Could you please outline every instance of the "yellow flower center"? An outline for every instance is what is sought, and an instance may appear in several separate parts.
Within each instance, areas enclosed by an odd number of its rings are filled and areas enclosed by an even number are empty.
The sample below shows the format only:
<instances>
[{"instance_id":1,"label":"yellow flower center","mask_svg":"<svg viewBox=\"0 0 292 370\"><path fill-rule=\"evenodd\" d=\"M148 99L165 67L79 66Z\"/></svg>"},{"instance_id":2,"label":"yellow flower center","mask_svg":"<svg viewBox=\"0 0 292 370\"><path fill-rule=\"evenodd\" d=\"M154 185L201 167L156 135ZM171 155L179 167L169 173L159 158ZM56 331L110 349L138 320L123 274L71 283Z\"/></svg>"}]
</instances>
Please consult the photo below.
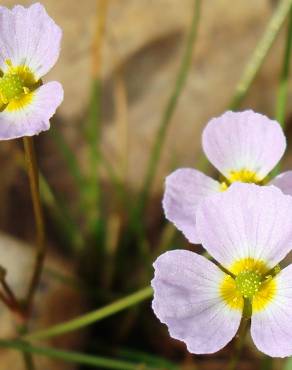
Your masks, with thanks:
<instances>
[{"instance_id":1,"label":"yellow flower center","mask_svg":"<svg viewBox=\"0 0 292 370\"><path fill-rule=\"evenodd\" d=\"M230 308L238 310L243 310L245 298L251 303L252 311L254 312L262 310L267 306L274 297L276 293L276 281L270 273L269 275L269 270L264 262L250 258L245 258L234 263L229 269L233 276L228 275L224 277L220 285L220 294L223 299ZM279 271L279 267L277 267L272 271L275 276Z\"/></svg>"},{"instance_id":2,"label":"yellow flower center","mask_svg":"<svg viewBox=\"0 0 292 370\"><path fill-rule=\"evenodd\" d=\"M257 173L254 171L249 170L245 168L242 169L238 171L230 171L229 175L226 179L226 180L221 182L221 191L225 191L231 184L235 182L254 183L260 185L264 184L262 179L258 177Z\"/></svg>"},{"instance_id":3,"label":"yellow flower center","mask_svg":"<svg viewBox=\"0 0 292 370\"><path fill-rule=\"evenodd\" d=\"M242 272L237 275L235 279L235 283L237 290L241 293L244 298L247 298L252 299L258 291L262 283L261 280L261 275L254 271L250 271L248 270Z\"/></svg>"},{"instance_id":4,"label":"yellow flower center","mask_svg":"<svg viewBox=\"0 0 292 370\"><path fill-rule=\"evenodd\" d=\"M16 67L12 65L11 61L7 60L6 63L9 67L7 71L0 76L0 110L6 109L9 111L14 111L19 109L30 103L33 98L34 93L33 93L36 88L40 86L41 80L37 81L33 74L27 66L22 65Z\"/></svg>"},{"instance_id":5,"label":"yellow flower center","mask_svg":"<svg viewBox=\"0 0 292 370\"><path fill-rule=\"evenodd\" d=\"M19 97L26 92L24 92L24 81L19 75L15 74L5 74L0 80L0 90L1 98L4 103L7 103L12 100Z\"/></svg>"}]
</instances>

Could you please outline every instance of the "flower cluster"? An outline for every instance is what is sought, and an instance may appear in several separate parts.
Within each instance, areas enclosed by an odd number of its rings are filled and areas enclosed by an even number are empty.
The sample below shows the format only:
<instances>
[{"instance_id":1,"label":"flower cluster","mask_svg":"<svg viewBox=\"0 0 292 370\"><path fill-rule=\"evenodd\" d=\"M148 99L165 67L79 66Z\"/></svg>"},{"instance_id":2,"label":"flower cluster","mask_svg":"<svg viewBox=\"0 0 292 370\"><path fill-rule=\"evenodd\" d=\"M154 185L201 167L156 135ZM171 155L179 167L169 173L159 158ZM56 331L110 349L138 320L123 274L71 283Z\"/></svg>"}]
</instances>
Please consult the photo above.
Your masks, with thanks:
<instances>
[{"instance_id":1,"label":"flower cluster","mask_svg":"<svg viewBox=\"0 0 292 370\"><path fill-rule=\"evenodd\" d=\"M251 335L257 348L270 356L283 357L292 355L291 335L292 331L292 265L281 270L279 263L292 250L292 196L292 172L284 173L271 181L267 176L283 155L286 143L282 130L278 123L251 111L237 113L229 111L220 117L210 121L203 133L203 148L209 159L223 175L222 181L218 182L195 170L189 169L177 170L167 178L163 204L166 215L184 234L193 243L200 242L217 264L196 253L184 250L176 250L164 253L154 262L155 274L152 284L154 291L153 310L162 323L167 324L171 337L185 342L189 351L196 354L212 353L224 347L235 335L238 330L242 317L251 318Z\"/></svg>"},{"instance_id":2,"label":"flower cluster","mask_svg":"<svg viewBox=\"0 0 292 370\"><path fill-rule=\"evenodd\" d=\"M63 100L63 90L60 82L51 82L43 84L42 78L55 64L59 56L62 31L48 15L42 4L36 3L27 8L16 6L11 10L0 6L0 139L4 140L33 135L50 128L49 120Z\"/></svg>"}]
</instances>

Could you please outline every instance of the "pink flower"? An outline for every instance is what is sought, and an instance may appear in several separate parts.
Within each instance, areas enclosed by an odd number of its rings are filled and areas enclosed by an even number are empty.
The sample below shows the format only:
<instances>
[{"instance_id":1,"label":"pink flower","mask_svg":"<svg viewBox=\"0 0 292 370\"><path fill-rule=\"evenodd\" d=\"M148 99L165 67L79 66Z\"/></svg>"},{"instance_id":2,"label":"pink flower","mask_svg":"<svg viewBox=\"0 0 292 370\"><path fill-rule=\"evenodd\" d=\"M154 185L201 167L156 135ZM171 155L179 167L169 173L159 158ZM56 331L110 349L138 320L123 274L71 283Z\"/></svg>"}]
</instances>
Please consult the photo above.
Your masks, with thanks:
<instances>
[{"instance_id":1,"label":"pink flower","mask_svg":"<svg viewBox=\"0 0 292 370\"><path fill-rule=\"evenodd\" d=\"M196 211L199 204L204 198L225 190L235 181L259 184L273 184L280 188L284 193L292 195L292 171L283 173L270 182L266 175L277 165L286 148L286 140L281 127L278 122L268 119L266 116L250 111L234 112L228 111L218 118L212 119L207 125L203 132L202 142L204 151L210 161L223 176L221 183L194 169L186 168L176 170L166 178L166 184L163 205L166 217L181 231L191 243L199 243L196 227Z\"/></svg>"},{"instance_id":2,"label":"pink flower","mask_svg":"<svg viewBox=\"0 0 292 370\"><path fill-rule=\"evenodd\" d=\"M197 254L186 250L176 250L164 253L154 262L155 274L152 284L154 291L153 310L162 323L167 324L171 336L184 342L191 353L201 354L214 352L225 346L236 334L242 317L244 305L251 313L251 335L255 344L259 350L273 357L292 356L292 264L280 271L278 264L292 248L292 197L284 194L274 186L261 187L253 184L235 183L226 191L200 201L197 212L197 233L204 247L212 257L218 261L219 266Z\"/></svg>"},{"instance_id":3,"label":"pink flower","mask_svg":"<svg viewBox=\"0 0 292 370\"><path fill-rule=\"evenodd\" d=\"M38 3L26 8L17 5L11 10L0 6L0 134L0 139L5 140L25 136L31 136L49 129L50 125L49 120L63 100L63 90L61 84L57 82L51 82L43 84L41 79L55 64L59 56L62 31L48 15L44 7Z\"/></svg>"}]
</instances>

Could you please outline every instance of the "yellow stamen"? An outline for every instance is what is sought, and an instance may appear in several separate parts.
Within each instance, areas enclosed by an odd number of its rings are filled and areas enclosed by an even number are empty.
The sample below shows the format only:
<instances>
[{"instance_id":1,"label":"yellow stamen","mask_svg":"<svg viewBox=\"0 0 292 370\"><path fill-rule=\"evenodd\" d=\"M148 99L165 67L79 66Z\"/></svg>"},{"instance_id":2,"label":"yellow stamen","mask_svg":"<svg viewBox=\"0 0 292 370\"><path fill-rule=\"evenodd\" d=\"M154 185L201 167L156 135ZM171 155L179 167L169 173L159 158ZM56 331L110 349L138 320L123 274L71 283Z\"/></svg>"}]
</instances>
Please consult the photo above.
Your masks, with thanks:
<instances>
[{"instance_id":1,"label":"yellow stamen","mask_svg":"<svg viewBox=\"0 0 292 370\"><path fill-rule=\"evenodd\" d=\"M260 260L258 260L248 257L250 258L245 258L238 260L235 262L230 266L229 265L228 271L229 271L236 276L242 272L245 271L253 271L263 276L264 275L269 271L269 269L264 261Z\"/></svg>"},{"instance_id":2,"label":"yellow stamen","mask_svg":"<svg viewBox=\"0 0 292 370\"><path fill-rule=\"evenodd\" d=\"M236 171L230 171L224 182L223 180L221 183L220 190L223 191L227 190L230 185L235 182L254 183L259 185L263 185L265 184L265 180L259 177L257 173L254 171L248 170L250 169L243 168L243 169Z\"/></svg>"},{"instance_id":3,"label":"yellow stamen","mask_svg":"<svg viewBox=\"0 0 292 370\"><path fill-rule=\"evenodd\" d=\"M230 308L238 310L242 310L243 309L244 301L242 294L237 290L235 281L231 276L227 275L226 276L223 280L220 286L220 295Z\"/></svg>"},{"instance_id":4,"label":"yellow stamen","mask_svg":"<svg viewBox=\"0 0 292 370\"><path fill-rule=\"evenodd\" d=\"M234 182L238 182L253 183L258 184L260 183L262 179L258 177L257 173L253 171L244 168L238 171L230 171L228 178L227 178L230 184Z\"/></svg>"},{"instance_id":5,"label":"yellow stamen","mask_svg":"<svg viewBox=\"0 0 292 370\"><path fill-rule=\"evenodd\" d=\"M1 110L5 109L8 111L14 111L20 109L29 104L30 104L33 98L35 89L40 86L41 82L40 80L38 81L28 67L23 65L17 66L13 66L10 60L7 60L6 63L8 66L8 70L3 73L0 79L0 106Z\"/></svg>"},{"instance_id":6,"label":"yellow stamen","mask_svg":"<svg viewBox=\"0 0 292 370\"><path fill-rule=\"evenodd\" d=\"M226 275L220 285L220 294L223 299L230 308L242 311L244 304L244 299L248 299L251 304L253 313L259 311L265 308L275 296L277 288L276 281L272 275L268 275L269 269L267 265L262 261L251 258L245 258L233 263L228 270L235 276L233 277ZM279 273L279 266L273 270L273 274Z\"/></svg>"}]
</instances>

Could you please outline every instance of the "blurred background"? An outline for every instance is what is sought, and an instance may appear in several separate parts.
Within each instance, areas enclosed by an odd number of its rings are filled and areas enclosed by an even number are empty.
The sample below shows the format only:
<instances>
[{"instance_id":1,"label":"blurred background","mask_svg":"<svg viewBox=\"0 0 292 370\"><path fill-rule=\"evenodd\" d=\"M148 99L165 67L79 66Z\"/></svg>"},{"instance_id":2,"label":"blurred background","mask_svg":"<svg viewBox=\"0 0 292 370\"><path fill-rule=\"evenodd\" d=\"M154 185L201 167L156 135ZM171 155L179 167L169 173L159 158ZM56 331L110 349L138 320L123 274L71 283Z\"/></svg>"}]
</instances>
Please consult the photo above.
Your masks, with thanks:
<instances>
[{"instance_id":1,"label":"blurred background","mask_svg":"<svg viewBox=\"0 0 292 370\"><path fill-rule=\"evenodd\" d=\"M196 167L212 173L213 169L207 165L201 150L201 131L209 119L222 113L229 107L251 58L281 2L269 0L246 1L206 0L199 2L183 0L42 0L49 14L63 30L62 52L56 66L44 79L62 81L66 98L52 121L52 130L38 136L35 140L41 174L41 194L46 216L48 254L46 266L37 298L30 330L45 328L97 308L149 285L153 273L151 265L157 255L170 248L184 248L198 251L201 247L189 245L164 219L161 204L165 176L177 167ZM46 343L56 347L109 357L136 364L132 369L173 369L226 369L234 344L211 356L193 356L187 353L183 344L170 338L165 327L153 315L149 299L143 302L80 331L54 338ZM22 160L22 142L16 140L0 143L0 166L1 170L0 193L0 262L8 270L8 280L20 295L23 291L31 269L35 230L28 182ZM265 57L254 81L247 86L243 98L231 106L237 110L250 108L274 118L288 25L284 20L275 32L276 39ZM265 360L249 342L244 351L238 369L283 369L283 360ZM46 370L88 369L58 360L36 357L37 369ZM21 356L9 350L0 350L0 369L24 369ZM0 310L1 337L8 338L15 334L16 319L1 305ZM291 133L292 91L289 83L285 128L289 144ZM292 159L292 151L287 149L282 168L289 169ZM178 88L181 70L185 70L185 84ZM0 5L12 7L17 3L11 0L3 0ZM171 108L176 91L180 97ZM34 1L18 1L25 6ZM157 143L158 153L155 157L153 148ZM131 369L123 364L121 370Z\"/></svg>"}]
</instances>

